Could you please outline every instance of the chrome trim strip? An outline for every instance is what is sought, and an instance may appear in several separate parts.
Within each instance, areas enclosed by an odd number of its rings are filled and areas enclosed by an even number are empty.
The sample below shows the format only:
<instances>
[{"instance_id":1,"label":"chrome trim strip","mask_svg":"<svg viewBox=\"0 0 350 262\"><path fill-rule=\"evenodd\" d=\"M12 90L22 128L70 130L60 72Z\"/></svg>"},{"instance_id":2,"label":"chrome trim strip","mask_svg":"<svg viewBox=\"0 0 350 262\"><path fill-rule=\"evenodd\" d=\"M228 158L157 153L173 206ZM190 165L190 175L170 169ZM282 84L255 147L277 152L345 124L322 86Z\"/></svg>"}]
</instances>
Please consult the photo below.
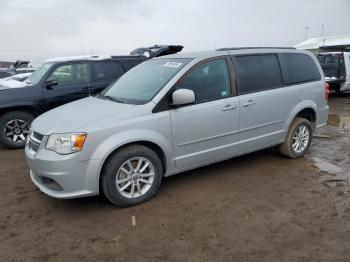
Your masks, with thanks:
<instances>
[{"instance_id":1,"label":"chrome trim strip","mask_svg":"<svg viewBox=\"0 0 350 262\"><path fill-rule=\"evenodd\" d=\"M275 124L278 124L283 122L283 120L277 120L279 121L275 121L256 126L251 127L237 131L229 132L214 136L203 138L196 140L194 140L187 142L179 144L177 145L180 146L186 146L188 145L206 141L222 137L236 134L260 128Z\"/></svg>"},{"instance_id":2,"label":"chrome trim strip","mask_svg":"<svg viewBox=\"0 0 350 262\"><path fill-rule=\"evenodd\" d=\"M239 129L239 133L240 133L256 129L264 127L275 124L283 123L283 120L277 120L279 121L275 121L267 123L260 125L247 128L240 130Z\"/></svg>"},{"instance_id":3,"label":"chrome trim strip","mask_svg":"<svg viewBox=\"0 0 350 262\"><path fill-rule=\"evenodd\" d=\"M239 133L239 131L232 131L234 132L229 132L214 136L204 138L200 139L187 142L180 144L177 145L179 146L184 146L192 144L201 142L214 139L219 138L226 136L233 135Z\"/></svg>"}]
</instances>

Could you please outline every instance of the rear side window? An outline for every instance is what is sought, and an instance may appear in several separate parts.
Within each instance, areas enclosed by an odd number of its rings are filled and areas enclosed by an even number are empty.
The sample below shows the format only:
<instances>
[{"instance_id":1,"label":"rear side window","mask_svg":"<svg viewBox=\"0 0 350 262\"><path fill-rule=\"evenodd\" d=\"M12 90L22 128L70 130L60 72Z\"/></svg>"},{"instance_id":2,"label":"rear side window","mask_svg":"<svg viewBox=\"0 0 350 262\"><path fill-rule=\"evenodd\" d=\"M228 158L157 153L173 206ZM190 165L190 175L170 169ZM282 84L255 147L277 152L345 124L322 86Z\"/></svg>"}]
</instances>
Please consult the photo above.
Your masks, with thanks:
<instances>
[{"instance_id":1,"label":"rear side window","mask_svg":"<svg viewBox=\"0 0 350 262\"><path fill-rule=\"evenodd\" d=\"M95 81L98 82L112 81L117 79L124 73L124 69L122 67L118 62L110 61L99 61L101 62L97 62L93 63L93 72Z\"/></svg>"},{"instance_id":2,"label":"rear side window","mask_svg":"<svg viewBox=\"0 0 350 262\"><path fill-rule=\"evenodd\" d=\"M311 57L305 54L295 53L282 53L281 56L281 63L285 72L285 84L294 84L312 81L320 80L321 77L318 69L315 63ZM326 58L325 61L321 61L326 64L328 63L332 63L332 61L328 61L328 58Z\"/></svg>"},{"instance_id":3,"label":"rear side window","mask_svg":"<svg viewBox=\"0 0 350 262\"><path fill-rule=\"evenodd\" d=\"M253 55L235 56L234 58L236 66L237 84L238 94L244 94L278 88L282 86L282 78L278 58L276 54L265 54L263 55Z\"/></svg>"}]
</instances>

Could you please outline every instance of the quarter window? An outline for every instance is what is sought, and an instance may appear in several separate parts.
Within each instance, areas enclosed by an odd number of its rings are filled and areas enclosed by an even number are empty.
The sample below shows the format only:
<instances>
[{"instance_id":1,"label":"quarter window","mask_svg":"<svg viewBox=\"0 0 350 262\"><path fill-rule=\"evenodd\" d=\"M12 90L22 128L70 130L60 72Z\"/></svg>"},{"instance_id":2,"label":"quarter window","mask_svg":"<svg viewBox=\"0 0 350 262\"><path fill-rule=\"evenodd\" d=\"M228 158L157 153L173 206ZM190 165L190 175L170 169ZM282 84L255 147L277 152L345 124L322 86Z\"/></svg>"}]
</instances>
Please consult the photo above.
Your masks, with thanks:
<instances>
[{"instance_id":1,"label":"quarter window","mask_svg":"<svg viewBox=\"0 0 350 262\"><path fill-rule=\"evenodd\" d=\"M235 57L236 69L238 94L244 94L272 89L277 88L282 86L282 80L280 68L278 60L277 55L273 54L269 54L267 55L255 55L237 56Z\"/></svg>"},{"instance_id":2,"label":"quarter window","mask_svg":"<svg viewBox=\"0 0 350 262\"><path fill-rule=\"evenodd\" d=\"M65 64L67 65L62 65L55 69L49 78L50 78L54 79L58 81L58 84L64 85L65 84L69 84L86 83L90 81L90 77L89 66L88 64Z\"/></svg>"},{"instance_id":3,"label":"quarter window","mask_svg":"<svg viewBox=\"0 0 350 262\"><path fill-rule=\"evenodd\" d=\"M291 53L281 53L282 60L282 64L285 70L285 75L286 73L285 80L286 84L295 84L304 82L315 81L320 80L321 77L318 69L315 63L311 57L305 54ZM332 65L332 56L326 56L324 60L320 61L325 65ZM339 59L335 62L339 63Z\"/></svg>"},{"instance_id":4,"label":"quarter window","mask_svg":"<svg viewBox=\"0 0 350 262\"><path fill-rule=\"evenodd\" d=\"M196 103L200 103L208 101L215 100L231 96L231 92L230 77L226 61L225 59L218 59L201 64L188 74L184 80L183 80L177 85L176 89L188 89L192 90L195 94L196 99Z\"/></svg>"},{"instance_id":5,"label":"quarter window","mask_svg":"<svg viewBox=\"0 0 350 262\"><path fill-rule=\"evenodd\" d=\"M93 63L93 66L94 78L96 82L112 81L118 79L124 72L124 70L120 64L116 62L110 61L100 61L102 62L97 62Z\"/></svg>"}]
</instances>

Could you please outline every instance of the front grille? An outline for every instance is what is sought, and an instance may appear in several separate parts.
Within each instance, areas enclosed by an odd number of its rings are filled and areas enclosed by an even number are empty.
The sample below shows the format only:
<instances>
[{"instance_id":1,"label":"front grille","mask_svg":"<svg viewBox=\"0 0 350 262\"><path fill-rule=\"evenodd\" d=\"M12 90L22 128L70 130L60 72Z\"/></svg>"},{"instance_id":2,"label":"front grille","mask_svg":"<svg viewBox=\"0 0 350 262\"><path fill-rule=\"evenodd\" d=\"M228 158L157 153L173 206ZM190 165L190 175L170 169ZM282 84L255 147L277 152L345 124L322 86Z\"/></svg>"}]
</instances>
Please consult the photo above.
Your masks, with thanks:
<instances>
[{"instance_id":1,"label":"front grille","mask_svg":"<svg viewBox=\"0 0 350 262\"><path fill-rule=\"evenodd\" d=\"M44 136L34 131L31 131L30 134L28 142L28 148L33 151L36 152L38 151L41 143Z\"/></svg>"},{"instance_id":2,"label":"front grille","mask_svg":"<svg viewBox=\"0 0 350 262\"><path fill-rule=\"evenodd\" d=\"M38 133L34 131L33 132L33 137L39 141L43 141L42 140L44 136L43 135Z\"/></svg>"}]
</instances>

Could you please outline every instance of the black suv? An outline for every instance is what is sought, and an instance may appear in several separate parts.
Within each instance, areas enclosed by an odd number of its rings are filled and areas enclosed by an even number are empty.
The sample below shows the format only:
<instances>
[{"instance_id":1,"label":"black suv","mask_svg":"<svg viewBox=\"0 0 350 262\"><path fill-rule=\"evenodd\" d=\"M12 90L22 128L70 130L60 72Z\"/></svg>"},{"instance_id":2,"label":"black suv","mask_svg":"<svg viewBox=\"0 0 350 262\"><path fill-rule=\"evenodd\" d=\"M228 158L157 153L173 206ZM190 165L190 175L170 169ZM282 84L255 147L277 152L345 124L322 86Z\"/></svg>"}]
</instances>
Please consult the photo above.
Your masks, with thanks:
<instances>
[{"instance_id":1,"label":"black suv","mask_svg":"<svg viewBox=\"0 0 350 262\"><path fill-rule=\"evenodd\" d=\"M95 94L100 92L127 71L138 64L153 57L177 53L182 50L183 46L160 46L156 45L148 48L139 48L133 51L127 56L93 56L71 57L50 59L45 62L32 73L22 86L0 86L0 144L10 148L19 148L24 147L27 137L29 133L30 125L34 118L40 114L63 104Z\"/></svg>"}]
</instances>

